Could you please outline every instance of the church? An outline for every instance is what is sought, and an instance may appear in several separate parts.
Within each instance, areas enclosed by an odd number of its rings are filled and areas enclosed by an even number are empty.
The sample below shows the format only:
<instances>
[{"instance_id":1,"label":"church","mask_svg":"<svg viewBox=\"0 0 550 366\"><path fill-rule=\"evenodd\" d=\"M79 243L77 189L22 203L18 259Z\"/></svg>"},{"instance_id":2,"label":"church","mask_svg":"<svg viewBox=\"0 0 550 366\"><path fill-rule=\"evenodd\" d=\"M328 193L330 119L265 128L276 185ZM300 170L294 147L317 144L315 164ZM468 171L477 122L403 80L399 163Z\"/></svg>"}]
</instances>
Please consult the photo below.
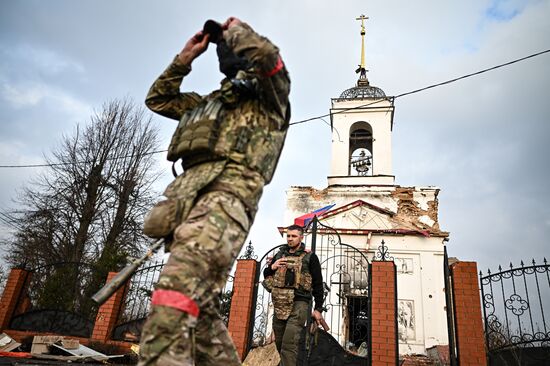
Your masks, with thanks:
<instances>
[{"instance_id":1,"label":"church","mask_svg":"<svg viewBox=\"0 0 550 366\"><path fill-rule=\"evenodd\" d=\"M336 98L332 98L330 111L332 134L330 171L325 189L292 185L287 191L284 227L294 223L304 223L299 218L310 217L316 210L320 233L316 246L316 252L321 262L326 291L325 305L327 309L325 317L330 327L330 334L344 347L351 350L360 349L362 343L367 341L361 328L369 293L365 262L378 259L393 260L397 268L398 341L400 354L425 354L430 347L448 344L444 274L444 244L450 234L441 229L438 217L438 200L439 188L431 186L403 187L397 184L392 169L392 137L395 108L392 97L386 95L383 90L370 84L365 66L365 16L361 16L361 63L357 71L359 77L355 86L344 91ZM350 255L357 259L349 260Z\"/></svg>"}]
</instances>

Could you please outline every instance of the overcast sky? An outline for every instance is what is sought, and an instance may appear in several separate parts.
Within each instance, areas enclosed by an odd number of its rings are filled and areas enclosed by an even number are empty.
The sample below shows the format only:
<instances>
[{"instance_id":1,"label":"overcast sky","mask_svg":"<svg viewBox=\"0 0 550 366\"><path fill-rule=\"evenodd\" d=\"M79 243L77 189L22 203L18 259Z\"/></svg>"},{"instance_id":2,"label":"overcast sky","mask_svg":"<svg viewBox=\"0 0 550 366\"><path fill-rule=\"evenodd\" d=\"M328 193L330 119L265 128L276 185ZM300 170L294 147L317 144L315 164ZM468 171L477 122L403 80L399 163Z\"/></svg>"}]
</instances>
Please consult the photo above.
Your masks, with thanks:
<instances>
[{"instance_id":1,"label":"overcast sky","mask_svg":"<svg viewBox=\"0 0 550 366\"><path fill-rule=\"evenodd\" d=\"M356 83L355 70L360 60L360 23L354 19L363 13L371 18L367 21L366 63L370 82L392 96L492 66L550 48L550 0L490 1L486 0L348 1L241 1L47 0L0 1L0 165L41 163L48 152L58 144L63 134L72 134L76 123L86 123L92 111L111 98L131 97L141 103L153 81L194 32L209 18L221 21L232 15L243 19L279 46L292 78L291 102L294 121L328 113L331 99ZM436 186L441 188L439 214L441 228L450 232L449 254L464 260L475 260L484 271L502 264L549 257L550 216L549 171L550 53L491 72L421 93L397 99L393 135L393 161L396 183L402 186ZM266 188L250 238L260 253L282 241L275 228L282 224L286 189L292 185L326 187L330 158L330 128L318 120L291 127L274 181ZM220 79L214 47L193 64L193 71L182 88L204 94L216 88ZM12 201L18 189L41 170L36 169L0 169L0 211L16 209ZM176 122L156 116L165 149ZM159 193L170 180L169 167L161 153L157 158L167 172L158 186ZM0 234L5 237L8 228L0 227Z\"/></svg>"}]
</instances>

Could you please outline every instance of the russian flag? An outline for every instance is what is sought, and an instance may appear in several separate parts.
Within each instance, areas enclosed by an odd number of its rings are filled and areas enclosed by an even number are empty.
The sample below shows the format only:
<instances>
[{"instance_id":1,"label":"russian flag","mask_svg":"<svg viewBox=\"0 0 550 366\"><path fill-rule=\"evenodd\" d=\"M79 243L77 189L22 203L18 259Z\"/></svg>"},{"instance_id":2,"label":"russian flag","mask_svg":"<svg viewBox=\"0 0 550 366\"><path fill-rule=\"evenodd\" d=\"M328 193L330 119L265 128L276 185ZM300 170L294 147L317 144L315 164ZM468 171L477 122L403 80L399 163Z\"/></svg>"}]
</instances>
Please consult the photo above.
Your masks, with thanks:
<instances>
[{"instance_id":1,"label":"russian flag","mask_svg":"<svg viewBox=\"0 0 550 366\"><path fill-rule=\"evenodd\" d=\"M294 219L294 224L297 225L304 227L316 216L320 216L330 210L336 204L332 204L316 210L314 211L298 217Z\"/></svg>"}]
</instances>

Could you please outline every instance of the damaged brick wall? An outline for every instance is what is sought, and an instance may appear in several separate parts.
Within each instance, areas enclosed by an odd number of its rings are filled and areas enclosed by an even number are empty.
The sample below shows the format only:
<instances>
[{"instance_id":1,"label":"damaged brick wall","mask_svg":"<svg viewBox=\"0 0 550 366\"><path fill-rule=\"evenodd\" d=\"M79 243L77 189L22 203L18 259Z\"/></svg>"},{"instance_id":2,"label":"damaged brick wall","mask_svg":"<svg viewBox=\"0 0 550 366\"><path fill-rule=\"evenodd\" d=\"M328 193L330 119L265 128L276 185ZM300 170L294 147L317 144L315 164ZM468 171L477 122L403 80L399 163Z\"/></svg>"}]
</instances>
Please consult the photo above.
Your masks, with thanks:
<instances>
[{"instance_id":1,"label":"damaged brick wall","mask_svg":"<svg viewBox=\"0 0 550 366\"><path fill-rule=\"evenodd\" d=\"M409 224L415 228L423 230L428 230L433 234L442 234L439 226L438 217L438 197L439 189L433 189L429 190L413 187L398 187L392 192L392 196L397 202L397 212L393 219Z\"/></svg>"},{"instance_id":2,"label":"damaged brick wall","mask_svg":"<svg viewBox=\"0 0 550 366\"><path fill-rule=\"evenodd\" d=\"M289 190L287 208L295 217L315 210L330 204L336 204L335 209L357 200L363 201L371 205L378 207L380 211L386 212L394 223L394 228L398 229L419 230L428 232L432 235L449 235L440 229L438 218L438 212L439 204L438 199L439 189L432 187L401 187L397 186L385 187L356 186L352 187L330 187L320 190L310 187L294 186ZM292 220L288 216L286 220Z\"/></svg>"}]
</instances>

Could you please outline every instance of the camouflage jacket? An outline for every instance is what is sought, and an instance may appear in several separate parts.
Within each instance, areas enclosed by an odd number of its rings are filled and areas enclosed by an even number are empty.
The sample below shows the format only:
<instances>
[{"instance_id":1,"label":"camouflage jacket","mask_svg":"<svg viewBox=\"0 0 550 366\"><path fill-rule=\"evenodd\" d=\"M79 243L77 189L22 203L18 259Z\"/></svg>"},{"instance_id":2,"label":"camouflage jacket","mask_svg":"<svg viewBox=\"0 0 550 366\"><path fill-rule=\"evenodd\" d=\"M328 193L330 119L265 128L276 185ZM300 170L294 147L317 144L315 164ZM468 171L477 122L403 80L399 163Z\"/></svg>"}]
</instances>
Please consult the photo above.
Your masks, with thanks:
<instances>
[{"instance_id":1,"label":"camouflage jacket","mask_svg":"<svg viewBox=\"0 0 550 366\"><path fill-rule=\"evenodd\" d=\"M278 49L268 39L257 34L247 24L243 23L227 30L224 39L237 55L246 57L253 65L252 69L247 71L256 74L258 96L254 106L254 111L277 116L269 126L265 126L265 134L269 135L272 130L286 134L290 117L290 107L288 97L290 89L290 80L285 66L275 73L270 72L282 64ZM191 180L192 184L183 181L176 185L185 189L185 185L207 189L229 191L239 197L248 208L250 217L254 216L264 185L269 183L258 169L250 169L247 165L235 160L229 159L223 162L205 162L206 168L192 168L185 171L183 180ZM185 113L194 109L207 100L217 97L221 91L217 90L206 96L201 96L194 92L180 92L180 86L185 76L191 72L191 66L182 64L177 56L152 85L146 98L146 105L153 111L168 118L179 120ZM229 112L232 118L245 118L238 102ZM282 140L271 154L279 156L284 140L284 134ZM190 177L194 171L208 172L208 177ZM174 195L175 187L168 187L165 196ZM251 144L247 148L253 151L262 148ZM222 86L227 85L227 79L223 79ZM242 121L246 124L254 122ZM270 166L271 171L276 166Z\"/></svg>"}]
</instances>

